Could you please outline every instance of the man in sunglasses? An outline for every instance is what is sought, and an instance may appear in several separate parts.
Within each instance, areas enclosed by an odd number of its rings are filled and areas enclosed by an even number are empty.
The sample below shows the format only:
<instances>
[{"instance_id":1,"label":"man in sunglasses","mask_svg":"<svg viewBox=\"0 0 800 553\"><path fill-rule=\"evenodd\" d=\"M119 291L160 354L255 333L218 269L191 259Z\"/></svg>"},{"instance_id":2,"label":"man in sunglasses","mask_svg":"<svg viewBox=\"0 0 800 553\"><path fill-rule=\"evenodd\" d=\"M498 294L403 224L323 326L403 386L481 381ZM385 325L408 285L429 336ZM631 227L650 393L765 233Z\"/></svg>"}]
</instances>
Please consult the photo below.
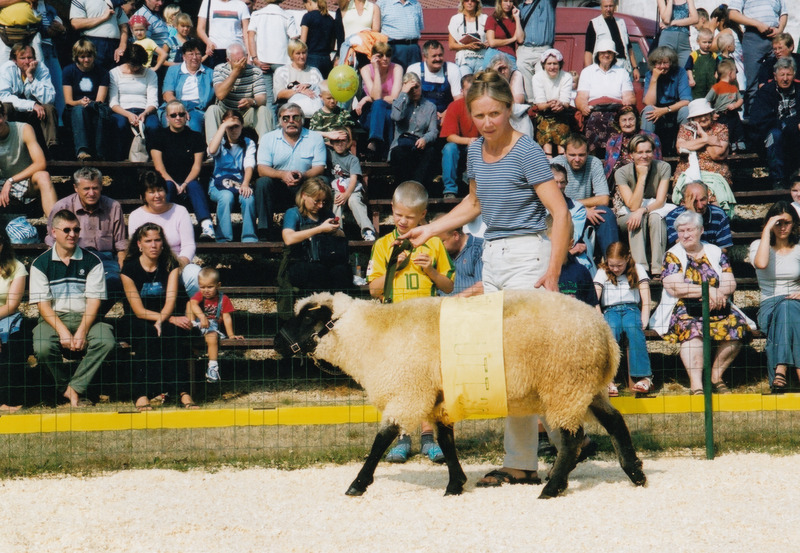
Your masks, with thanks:
<instances>
[{"instance_id":1,"label":"man in sunglasses","mask_svg":"<svg viewBox=\"0 0 800 553\"><path fill-rule=\"evenodd\" d=\"M302 109L295 103L286 103L279 109L278 114L280 128L265 134L259 142L256 161L259 178L255 184L255 200L257 212L257 233L262 241L280 241L280 230L272 219L276 213L282 213L294 205L296 193L304 179L322 175L326 165L326 151L323 136L318 132L303 128L304 120Z\"/></svg>"},{"instance_id":2,"label":"man in sunglasses","mask_svg":"<svg viewBox=\"0 0 800 553\"><path fill-rule=\"evenodd\" d=\"M184 203L188 200L201 226L200 240L214 241L216 237L205 192L198 179L201 171L206 149L206 145L202 135L188 127L189 114L184 104L178 100L172 100L166 105L165 112L168 127L159 129L153 133L149 141L150 153L155 169L164 179L167 185L167 201L172 202Z\"/></svg>"},{"instance_id":3,"label":"man in sunglasses","mask_svg":"<svg viewBox=\"0 0 800 553\"><path fill-rule=\"evenodd\" d=\"M83 397L93 377L115 345L115 339L110 325L97 321L100 305L106 298L106 288L103 264L98 257L78 246L81 229L77 216L69 210L61 210L54 215L52 222L53 247L35 259L30 268L30 302L37 304L40 316L39 323L33 330L33 348L38 361L53 374L58 390L74 409L91 405L91 401ZM75 354L86 351L72 376L62 364L62 354Z\"/></svg>"}]
</instances>

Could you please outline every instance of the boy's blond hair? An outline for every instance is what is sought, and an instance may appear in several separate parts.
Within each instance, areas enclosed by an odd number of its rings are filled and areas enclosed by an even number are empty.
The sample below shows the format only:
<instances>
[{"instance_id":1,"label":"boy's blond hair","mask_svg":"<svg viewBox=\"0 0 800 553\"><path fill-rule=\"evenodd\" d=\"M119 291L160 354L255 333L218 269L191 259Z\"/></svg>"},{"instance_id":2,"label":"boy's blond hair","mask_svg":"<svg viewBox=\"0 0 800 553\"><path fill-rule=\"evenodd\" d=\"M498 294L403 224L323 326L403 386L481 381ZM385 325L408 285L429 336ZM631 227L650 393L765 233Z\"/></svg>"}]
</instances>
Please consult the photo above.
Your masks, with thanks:
<instances>
[{"instance_id":1,"label":"boy's blond hair","mask_svg":"<svg viewBox=\"0 0 800 553\"><path fill-rule=\"evenodd\" d=\"M417 181L412 180L408 180L397 186L392 197L392 205L399 205L422 212L427 208L428 200L428 193L424 186Z\"/></svg>"},{"instance_id":2,"label":"boy's blond hair","mask_svg":"<svg viewBox=\"0 0 800 553\"><path fill-rule=\"evenodd\" d=\"M726 53L729 49L735 45L735 41L731 33L723 33L718 36L717 41L717 46L720 53Z\"/></svg>"},{"instance_id":3,"label":"boy's blond hair","mask_svg":"<svg viewBox=\"0 0 800 553\"><path fill-rule=\"evenodd\" d=\"M731 59L722 59L718 64L716 70L720 81L723 81L727 79L731 73L731 72L736 70L736 66L735 62Z\"/></svg>"},{"instance_id":4,"label":"boy's blond hair","mask_svg":"<svg viewBox=\"0 0 800 553\"><path fill-rule=\"evenodd\" d=\"M198 274L198 281L201 279L205 280L209 280L218 285L220 281L220 275L218 270L212 267L203 267Z\"/></svg>"},{"instance_id":5,"label":"boy's blond hair","mask_svg":"<svg viewBox=\"0 0 800 553\"><path fill-rule=\"evenodd\" d=\"M708 39L711 38L713 39L714 34L710 29L703 27L698 30L697 35L697 39L704 38Z\"/></svg>"},{"instance_id":6,"label":"boy's blond hair","mask_svg":"<svg viewBox=\"0 0 800 553\"><path fill-rule=\"evenodd\" d=\"M324 80L319 83L320 94L326 93L330 93L329 85L327 80Z\"/></svg>"}]
</instances>

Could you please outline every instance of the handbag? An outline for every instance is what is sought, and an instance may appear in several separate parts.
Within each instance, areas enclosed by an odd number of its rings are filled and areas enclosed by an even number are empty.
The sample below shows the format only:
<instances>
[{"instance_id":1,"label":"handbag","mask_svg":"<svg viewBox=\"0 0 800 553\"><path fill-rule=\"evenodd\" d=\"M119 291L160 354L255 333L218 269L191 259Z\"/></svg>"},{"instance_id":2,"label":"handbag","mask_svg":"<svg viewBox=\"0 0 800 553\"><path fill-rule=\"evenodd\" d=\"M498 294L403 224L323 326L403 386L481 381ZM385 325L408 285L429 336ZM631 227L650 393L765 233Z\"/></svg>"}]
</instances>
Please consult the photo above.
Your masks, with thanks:
<instances>
[{"instance_id":1,"label":"handbag","mask_svg":"<svg viewBox=\"0 0 800 553\"><path fill-rule=\"evenodd\" d=\"M239 179L231 175L222 175L224 176L215 177L213 180L213 184L218 190L222 191L227 190L238 196L242 184Z\"/></svg>"},{"instance_id":2,"label":"handbag","mask_svg":"<svg viewBox=\"0 0 800 553\"><path fill-rule=\"evenodd\" d=\"M320 233L311 237L307 242L307 250L308 260L312 262L318 262L328 266L337 264L348 263L349 259L347 239L342 236L338 236L332 233Z\"/></svg>"},{"instance_id":3,"label":"handbag","mask_svg":"<svg viewBox=\"0 0 800 553\"><path fill-rule=\"evenodd\" d=\"M147 150L143 122L139 122L138 128L131 125L131 129L134 135L129 151L128 159L132 162L147 162L149 159L149 154Z\"/></svg>"},{"instance_id":4,"label":"handbag","mask_svg":"<svg viewBox=\"0 0 800 553\"><path fill-rule=\"evenodd\" d=\"M416 143L419 138L415 135L411 133L402 133L398 138L397 147L403 147L412 148L412 149L416 147Z\"/></svg>"},{"instance_id":5,"label":"handbag","mask_svg":"<svg viewBox=\"0 0 800 553\"><path fill-rule=\"evenodd\" d=\"M689 316L696 318L702 318L703 314L702 305L702 300L698 298L685 298L683 302ZM710 310L709 315L711 317L725 317L731 314L731 305L728 301L723 308L715 310Z\"/></svg>"}]
</instances>

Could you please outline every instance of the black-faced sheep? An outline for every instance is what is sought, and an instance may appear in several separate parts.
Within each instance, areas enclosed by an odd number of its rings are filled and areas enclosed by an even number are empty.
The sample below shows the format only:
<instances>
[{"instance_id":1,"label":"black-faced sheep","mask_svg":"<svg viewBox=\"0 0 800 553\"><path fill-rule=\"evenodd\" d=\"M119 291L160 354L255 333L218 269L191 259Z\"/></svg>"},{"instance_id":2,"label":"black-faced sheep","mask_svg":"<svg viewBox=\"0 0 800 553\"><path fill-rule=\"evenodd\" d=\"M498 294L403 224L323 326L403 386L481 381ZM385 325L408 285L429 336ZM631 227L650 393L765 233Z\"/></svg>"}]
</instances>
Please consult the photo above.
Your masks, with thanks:
<instances>
[{"instance_id":1,"label":"black-faced sheep","mask_svg":"<svg viewBox=\"0 0 800 553\"><path fill-rule=\"evenodd\" d=\"M439 441L450 473L445 495L461 494L466 478L457 457L452 426L442 408L443 397L440 364L439 317L441 298L427 298L394 304L382 304L353 298L344 294L320 293L298 301L295 316L282 327L276 340L276 348L282 355L302 353L340 368L364 387L370 400L383 414L381 426L365 464L347 491L347 495L361 495L372 482L376 466L401 429L412 429L423 419L436 424ZM563 442L540 498L554 497L567 488L569 474L576 465L584 437L583 425L589 411L610 434L622 468L635 485L645 485L646 479L632 444L630 434L622 416L609 402L606 390L618 367L620 352L612 333L600 314L585 304L565 295L543 291L525 292L506 292L503 297L503 345L508 416L542 414L553 427L559 429Z\"/></svg>"}]
</instances>

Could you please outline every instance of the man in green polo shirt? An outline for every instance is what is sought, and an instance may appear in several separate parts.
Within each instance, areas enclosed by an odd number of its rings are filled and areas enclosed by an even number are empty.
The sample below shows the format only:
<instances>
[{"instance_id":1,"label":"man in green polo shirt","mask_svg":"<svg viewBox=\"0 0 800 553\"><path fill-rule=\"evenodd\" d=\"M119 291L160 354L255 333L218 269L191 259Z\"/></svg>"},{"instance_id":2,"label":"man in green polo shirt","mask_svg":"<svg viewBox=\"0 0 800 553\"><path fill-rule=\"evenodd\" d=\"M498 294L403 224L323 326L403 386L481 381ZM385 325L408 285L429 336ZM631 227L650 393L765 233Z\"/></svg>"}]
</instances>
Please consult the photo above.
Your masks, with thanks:
<instances>
[{"instance_id":1,"label":"man in green polo shirt","mask_svg":"<svg viewBox=\"0 0 800 553\"><path fill-rule=\"evenodd\" d=\"M101 301L106 299L105 274L101 260L93 254L77 246L81 228L75 214L67 210L61 210L53 216L51 232L55 241L53 247L35 259L30 269L30 303L37 303L40 315L39 323L33 330L34 352L39 362L52 372L58 389L74 408L90 405L90 401L82 397L93 377L110 351L115 347L115 339L110 325L96 321ZM71 378L61 362L62 351L75 352L87 351Z\"/></svg>"}]
</instances>

